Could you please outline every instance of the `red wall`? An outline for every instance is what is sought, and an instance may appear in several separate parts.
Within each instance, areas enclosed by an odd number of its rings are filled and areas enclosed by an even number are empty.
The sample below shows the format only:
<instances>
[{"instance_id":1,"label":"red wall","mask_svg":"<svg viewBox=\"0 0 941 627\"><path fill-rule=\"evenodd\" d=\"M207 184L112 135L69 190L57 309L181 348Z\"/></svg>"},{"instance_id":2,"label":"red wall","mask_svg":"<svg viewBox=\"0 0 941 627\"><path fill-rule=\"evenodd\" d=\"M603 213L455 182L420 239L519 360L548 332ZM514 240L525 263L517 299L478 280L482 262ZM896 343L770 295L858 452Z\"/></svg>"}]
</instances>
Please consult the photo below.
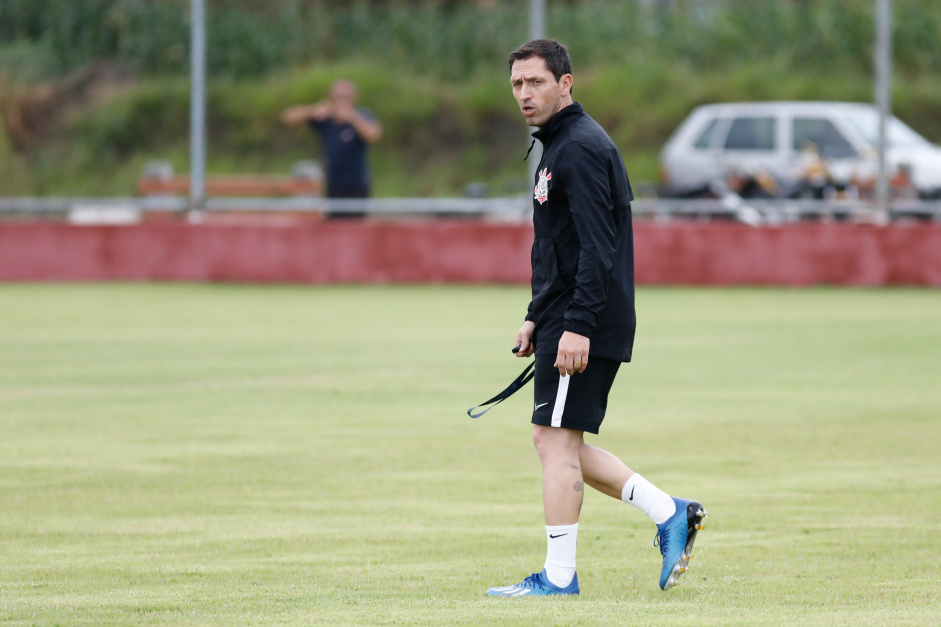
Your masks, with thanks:
<instances>
[{"instance_id":1,"label":"red wall","mask_svg":"<svg viewBox=\"0 0 941 627\"><path fill-rule=\"evenodd\" d=\"M154 280L324 283L335 282L528 282L532 226L454 221L410 222L343 221L279 226L157 223L132 226L80 226L42 222L0 222L0 281L46 281ZM637 223L635 227L637 278L638 284L753 285L941 285L941 225L856 226L845 224L803 224L758 228L735 224Z\"/></svg>"},{"instance_id":2,"label":"red wall","mask_svg":"<svg viewBox=\"0 0 941 627\"><path fill-rule=\"evenodd\" d=\"M653 284L727 285L805 285L824 284L847 285L924 285L941 286L941 225L909 225L873 226L807 223L775 227L756 228L743 225L711 225L683 224L638 226L635 232L638 283Z\"/></svg>"}]
</instances>

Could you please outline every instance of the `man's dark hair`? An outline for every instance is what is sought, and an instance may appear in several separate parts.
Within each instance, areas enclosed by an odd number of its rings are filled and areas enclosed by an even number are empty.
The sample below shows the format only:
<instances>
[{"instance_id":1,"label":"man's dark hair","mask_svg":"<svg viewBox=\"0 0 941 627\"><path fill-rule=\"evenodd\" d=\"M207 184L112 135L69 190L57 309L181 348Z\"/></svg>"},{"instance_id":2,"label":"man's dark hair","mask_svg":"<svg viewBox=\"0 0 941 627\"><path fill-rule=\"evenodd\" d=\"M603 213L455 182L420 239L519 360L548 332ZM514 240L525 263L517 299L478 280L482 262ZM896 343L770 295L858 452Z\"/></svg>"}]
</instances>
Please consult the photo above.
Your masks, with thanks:
<instances>
[{"instance_id":1,"label":"man's dark hair","mask_svg":"<svg viewBox=\"0 0 941 627\"><path fill-rule=\"evenodd\" d=\"M571 59L565 46L556 40L542 39L537 39L528 42L516 49L510 56L508 61L511 70L516 61L529 59L533 57L541 57L545 62L547 67L553 74L558 82L563 75L572 73Z\"/></svg>"}]
</instances>

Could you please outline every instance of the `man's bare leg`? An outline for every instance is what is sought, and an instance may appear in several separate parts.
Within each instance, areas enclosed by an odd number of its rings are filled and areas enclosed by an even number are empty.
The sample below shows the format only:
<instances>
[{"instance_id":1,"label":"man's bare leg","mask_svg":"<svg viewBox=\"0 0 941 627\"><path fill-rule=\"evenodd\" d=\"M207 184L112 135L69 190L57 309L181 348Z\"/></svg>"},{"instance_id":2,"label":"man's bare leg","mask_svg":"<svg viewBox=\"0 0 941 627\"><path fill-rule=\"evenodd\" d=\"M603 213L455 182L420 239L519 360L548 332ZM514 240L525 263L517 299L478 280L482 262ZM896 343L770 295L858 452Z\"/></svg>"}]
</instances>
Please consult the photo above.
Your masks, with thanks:
<instances>
[{"instance_id":1,"label":"man's bare leg","mask_svg":"<svg viewBox=\"0 0 941 627\"><path fill-rule=\"evenodd\" d=\"M585 444L583 440L577 451L585 482L600 492L638 507L657 524L661 524L675 513L675 504L670 496L630 469L618 458L606 450Z\"/></svg>"},{"instance_id":2,"label":"man's bare leg","mask_svg":"<svg viewBox=\"0 0 941 627\"><path fill-rule=\"evenodd\" d=\"M623 487L634 473L619 458L607 451L587 444L582 440L578 450L578 455L584 480L588 485L602 493L617 499L621 499Z\"/></svg>"},{"instance_id":3,"label":"man's bare leg","mask_svg":"<svg viewBox=\"0 0 941 627\"><path fill-rule=\"evenodd\" d=\"M544 568L547 577L552 584L560 588L566 588L575 579L575 563L578 523L584 492L584 485L578 457L578 449L582 442L582 432L561 428L535 425L533 435L534 443L543 468L543 498L547 540L547 555Z\"/></svg>"},{"instance_id":4,"label":"man's bare leg","mask_svg":"<svg viewBox=\"0 0 941 627\"><path fill-rule=\"evenodd\" d=\"M582 502L584 487L578 451L583 442L582 432L567 429L534 425L533 439L543 470L543 493L544 511L546 524L551 526L577 524Z\"/></svg>"}]
</instances>

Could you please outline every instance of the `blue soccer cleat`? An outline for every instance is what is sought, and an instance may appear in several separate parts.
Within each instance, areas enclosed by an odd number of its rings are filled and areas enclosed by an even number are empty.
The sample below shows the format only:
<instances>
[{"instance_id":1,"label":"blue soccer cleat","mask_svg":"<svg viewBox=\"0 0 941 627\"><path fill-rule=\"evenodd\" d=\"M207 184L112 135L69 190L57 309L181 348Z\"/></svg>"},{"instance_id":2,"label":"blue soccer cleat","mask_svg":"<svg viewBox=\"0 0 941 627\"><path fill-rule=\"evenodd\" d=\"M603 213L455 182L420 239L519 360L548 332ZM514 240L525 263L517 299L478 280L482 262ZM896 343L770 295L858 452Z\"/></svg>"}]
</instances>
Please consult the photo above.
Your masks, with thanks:
<instances>
[{"instance_id":1,"label":"blue soccer cleat","mask_svg":"<svg viewBox=\"0 0 941 627\"><path fill-rule=\"evenodd\" d=\"M654 544L659 546L663 559L659 585L661 589L667 590L676 585L680 576L687 571L687 565L692 556L691 552L698 530L703 529L702 520L709 515L700 502L672 497L677 509L674 515L664 523L658 526L658 531Z\"/></svg>"},{"instance_id":2,"label":"blue soccer cleat","mask_svg":"<svg viewBox=\"0 0 941 627\"><path fill-rule=\"evenodd\" d=\"M547 578L545 568L539 573L534 573L526 578L519 584L515 585L489 588L486 592L488 596L508 597L566 595L579 595L579 587L576 573L571 583L563 589L551 583Z\"/></svg>"}]
</instances>

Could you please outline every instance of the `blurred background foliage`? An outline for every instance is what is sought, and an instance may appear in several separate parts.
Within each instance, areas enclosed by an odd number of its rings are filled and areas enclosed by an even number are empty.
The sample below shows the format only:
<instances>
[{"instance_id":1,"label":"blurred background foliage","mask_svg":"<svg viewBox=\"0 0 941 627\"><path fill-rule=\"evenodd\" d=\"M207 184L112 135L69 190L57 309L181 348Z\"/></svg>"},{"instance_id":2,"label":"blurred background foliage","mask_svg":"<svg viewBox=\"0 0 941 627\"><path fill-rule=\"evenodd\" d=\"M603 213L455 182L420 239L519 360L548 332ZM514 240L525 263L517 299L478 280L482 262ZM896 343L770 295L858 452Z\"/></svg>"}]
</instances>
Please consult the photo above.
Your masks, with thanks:
<instances>
[{"instance_id":1,"label":"blurred background foliage","mask_svg":"<svg viewBox=\"0 0 941 627\"><path fill-rule=\"evenodd\" d=\"M495 195L524 188L526 133L508 88L506 56L528 37L529 1L208 0L210 172L288 172L293 161L318 156L315 135L282 127L277 118L284 106L321 99L334 79L345 75L359 83L361 104L373 110L385 125L385 136L372 153L377 195L455 195L472 181L486 181ZM576 98L613 134L636 181L656 178L659 146L694 105L718 101L790 99L872 101L873 0L784 0L758 3L729 0L548 0L547 33L567 43L575 62ZM0 194L131 194L147 159L166 159L180 171L187 169L189 0L0 0L0 108L5 132L0 139ZM941 141L941 16L936 0L894 0L894 109L899 116L934 141Z\"/></svg>"}]
</instances>

